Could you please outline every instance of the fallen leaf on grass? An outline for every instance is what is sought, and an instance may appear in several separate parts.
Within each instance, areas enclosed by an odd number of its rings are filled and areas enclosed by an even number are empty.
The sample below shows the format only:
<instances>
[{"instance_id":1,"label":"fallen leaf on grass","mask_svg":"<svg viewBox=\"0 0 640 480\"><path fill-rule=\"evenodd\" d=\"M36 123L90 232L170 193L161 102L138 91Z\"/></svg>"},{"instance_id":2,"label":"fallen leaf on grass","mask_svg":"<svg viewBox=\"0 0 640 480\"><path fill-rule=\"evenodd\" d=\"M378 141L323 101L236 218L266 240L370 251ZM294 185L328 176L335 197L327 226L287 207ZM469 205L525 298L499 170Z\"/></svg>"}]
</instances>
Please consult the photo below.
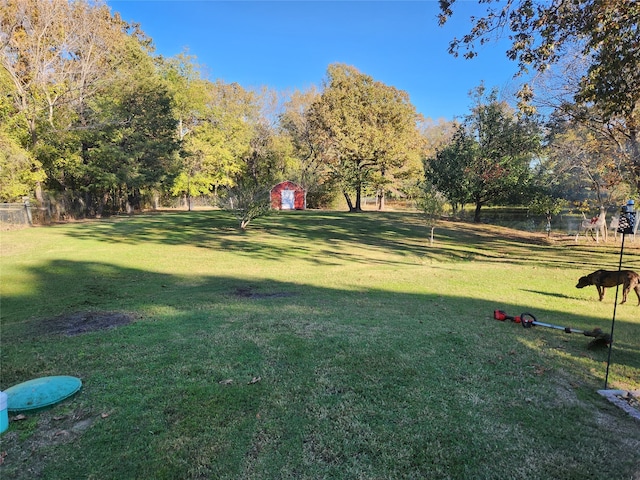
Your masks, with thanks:
<instances>
[{"instance_id":1,"label":"fallen leaf on grass","mask_svg":"<svg viewBox=\"0 0 640 480\"><path fill-rule=\"evenodd\" d=\"M546 368L542 366L536 365L532 365L532 366L534 369L534 373L537 375L543 375L546 371L550 370L550 368Z\"/></svg>"},{"instance_id":2,"label":"fallen leaf on grass","mask_svg":"<svg viewBox=\"0 0 640 480\"><path fill-rule=\"evenodd\" d=\"M110 414L106 412L105 412L101 414L101 418L104 419L108 417L109 417Z\"/></svg>"},{"instance_id":3,"label":"fallen leaf on grass","mask_svg":"<svg viewBox=\"0 0 640 480\"><path fill-rule=\"evenodd\" d=\"M5 457L7 456L7 452L5 451L4 451L0 453L0 464L1 466L4 462Z\"/></svg>"},{"instance_id":4,"label":"fallen leaf on grass","mask_svg":"<svg viewBox=\"0 0 640 480\"><path fill-rule=\"evenodd\" d=\"M257 376L259 377L253 377L248 383L249 385L257 383L261 381L261 377Z\"/></svg>"},{"instance_id":5,"label":"fallen leaf on grass","mask_svg":"<svg viewBox=\"0 0 640 480\"><path fill-rule=\"evenodd\" d=\"M219 384L224 385L229 385L233 383L233 379L226 379L218 382Z\"/></svg>"},{"instance_id":6,"label":"fallen leaf on grass","mask_svg":"<svg viewBox=\"0 0 640 480\"><path fill-rule=\"evenodd\" d=\"M13 417L12 418L13 421L19 421L24 420L28 417L27 416L23 414L19 414Z\"/></svg>"}]
</instances>

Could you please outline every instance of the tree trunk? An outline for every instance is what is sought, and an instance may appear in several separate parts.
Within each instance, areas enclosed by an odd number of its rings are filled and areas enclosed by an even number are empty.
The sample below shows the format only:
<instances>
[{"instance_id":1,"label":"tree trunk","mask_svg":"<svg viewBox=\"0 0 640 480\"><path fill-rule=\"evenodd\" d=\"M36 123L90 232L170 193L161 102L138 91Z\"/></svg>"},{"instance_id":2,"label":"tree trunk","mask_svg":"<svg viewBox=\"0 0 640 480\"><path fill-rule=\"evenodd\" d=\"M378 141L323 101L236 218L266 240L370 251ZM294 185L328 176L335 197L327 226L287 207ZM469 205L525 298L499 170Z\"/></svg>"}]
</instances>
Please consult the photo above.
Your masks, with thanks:
<instances>
[{"instance_id":1,"label":"tree trunk","mask_svg":"<svg viewBox=\"0 0 640 480\"><path fill-rule=\"evenodd\" d=\"M356 188L356 199L355 208L351 211L357 212L361 212L362 210L361 204L362 196L362 188L361 184L358 184Z\"/></svg>"},{"instance_id":2,"label":"tree trunk","mask_svg":"<svg viewBox=\"0 0 640 480\"><path fill-rule=\"evenodd\" d=\"M191 173L189 173L187 189L187 208L190 213L191 210L191 192L190 194L191 188ZM180 123L180 128L182 132L182 126Z\"/></svg>"},{"instance_id":3,"label":"tree trunk","mask_svg":"<svg viewBox=\"0 0 640 480\"><path fill-rule=\"evenodd\" d=\"M353 204L349 195L346 191L343 191L343 194L347 203L349 210L349 212L354 212L355 210Z\"/></svg>"},{"instance_id":4,"label":"tree trunk","mask_svg":"<svg viewBox=\"0 0 640 480\"><path fill-rule=\"evenodd\" d=\"M35 193L36 200L41 203L45 202L44 201L44 198L42 186L41 182L37 181L39 182L36 182Z\"/></svg>"},{"instance_id":5,"label":"tree trunk","mask_svg":"<svg viewBox=\"0 0 640 480\"><path fill-rule=\"evenodd\" d=\"M385 206L385 196L384 189L383 189L379 192L378 197L378 210L380 211L384 210Z\"/></svg>"},{"instance_id":6,"label":"tree trunk","mask_svg":"<svg viewBox=\"0 0 640 480\"><path fill-rule=\"evenodd\" d=\"M482 203L480 202L476 202L476 205L474 215L474 222L476 223L480 223L481 217L481 211Z\"/></svg>"}]
</instances>

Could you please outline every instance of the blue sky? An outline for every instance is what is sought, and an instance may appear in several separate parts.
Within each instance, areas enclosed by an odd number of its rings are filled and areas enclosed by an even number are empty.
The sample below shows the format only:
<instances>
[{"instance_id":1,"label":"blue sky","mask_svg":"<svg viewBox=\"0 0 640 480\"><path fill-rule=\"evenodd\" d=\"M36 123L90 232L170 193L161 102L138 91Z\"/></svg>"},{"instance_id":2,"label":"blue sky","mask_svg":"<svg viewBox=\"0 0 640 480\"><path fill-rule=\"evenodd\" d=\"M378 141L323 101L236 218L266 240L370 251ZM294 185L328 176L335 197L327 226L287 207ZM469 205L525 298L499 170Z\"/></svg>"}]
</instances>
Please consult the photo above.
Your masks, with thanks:
<instances>
[{"instance_id":1,"label":"blue sky","mask_svg":"<svg viewBox=\"0 0 640 480\"><path fill-rule=\"evenodd\" d=\"M496 87L505 94L515 91L518 82L512 78L517 66L505 57L506 43L491 43L480 48L478 58L467 60L447 54L449 41L455 36L461 36L469 30L471 15L480 16L483 11L476 1L458 0L453 19L442 28L437 23L438 4L436 0L412 1L281 1L147 0L106 0L113 12L119 12L124 20L139 23L143 31L153 39L158 55L173 56L187 49L206 70L208 78L240 83L246 89L265 85L280 91L304 90L313 85L321 87L329 64L338 62L348 64L384 83L408 92L412 102L425 117L451 119L467 114L471 103L468 93L483 81L488 88Z\"/></svg>"}]
</instances>

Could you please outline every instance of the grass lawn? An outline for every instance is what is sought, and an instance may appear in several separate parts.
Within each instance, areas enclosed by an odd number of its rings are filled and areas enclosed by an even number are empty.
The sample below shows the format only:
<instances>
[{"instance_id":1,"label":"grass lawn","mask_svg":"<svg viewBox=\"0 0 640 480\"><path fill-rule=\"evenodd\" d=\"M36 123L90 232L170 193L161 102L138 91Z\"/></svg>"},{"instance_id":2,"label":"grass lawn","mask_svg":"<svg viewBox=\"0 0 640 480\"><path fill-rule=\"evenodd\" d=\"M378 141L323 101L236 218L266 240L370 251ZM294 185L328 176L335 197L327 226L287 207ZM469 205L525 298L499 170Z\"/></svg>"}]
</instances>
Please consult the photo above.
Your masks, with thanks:
<instances>
[{"instance_id":1,"label":"grass lawn","mask_svg":"<svg viewBox=\"0 0 640 480\"><path fill-rule=\"evenodd\" d=\"M244 234L237 230L234 219L219 210L152 214L1 232L1 389L48 374L81 377L84 388L70 399L20 420L10 413L10 429L0 437L0 478L7 479L572 479L640 479L640 422L596 393L604 387L608 349L588 348L590 338L538 326L530 329L492 319L496 308L513 315L531 311L539 321L585 330L610 329L616 289L608 289L604 302L598 302L595 287L575 289L577 278L599 268L617 269L621 243L597 243L567 236L551 238L493 226L444 221L435 228L435 244L429 245L429 230L418 214L405 212L287 212L256 220ZM617 306L608 388L640 390L640 308L633 292L626 304ZM622 265L640 272L640 240L627 239Z\"/></svg>"}]
</instances>

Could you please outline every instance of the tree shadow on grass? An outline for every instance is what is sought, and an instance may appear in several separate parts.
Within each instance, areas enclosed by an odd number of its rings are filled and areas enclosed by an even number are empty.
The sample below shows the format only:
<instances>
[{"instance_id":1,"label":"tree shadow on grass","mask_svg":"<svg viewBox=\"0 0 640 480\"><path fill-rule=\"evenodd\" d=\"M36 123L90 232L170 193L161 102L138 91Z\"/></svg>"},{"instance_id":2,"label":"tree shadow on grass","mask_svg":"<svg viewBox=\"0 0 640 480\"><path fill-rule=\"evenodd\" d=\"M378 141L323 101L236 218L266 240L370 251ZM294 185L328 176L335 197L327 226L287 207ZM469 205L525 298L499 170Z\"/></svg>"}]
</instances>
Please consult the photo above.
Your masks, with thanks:
<instances>
[{"instance_id":1,"label":"tree shadow on grass","mask_svg":"<svg viewBox=\"0 0 640 480\"><path fill-rule=\"evenodd\" d=\"M83 378L83 390L65 406L70 418L97 418L94 425L76 436L69 448L83 451L83 455L69 455L59 431L66 420L51 415L51 434L36 436L28 449L12 429L3 447L9 452L3 469L24 466L20 452L46 450L48 455L36 455L57 477L87 475L104 478L104 444L125 442L130 456L111 448L108 473L112 478L184 475L185 466L194 464L209 477L240 478L244 470L266 459L276 464L275 470L316 468L317 477L349 464L356 455L359 469L368 460L362 454L374 440L376 451L396 458L392 467L376 466L378 472L391 476L401 467L425 477L440 461L426 440L437 437L457 463L480 456L493 465L506 460L501 449L480 446L505 440L502 431L513 431L508 443L545 445L546 458L557 458L552 467L566 472L565 455L580 440L575 432L558 431L549 414L579 416L581 432L598 432L597 448L602 459L628 458L633 447L633 431L620 435L622 416L615 412L593 414L608 402L588 393L601 386L606 350L587 350L587 340L550 330L523 329L520 325L493 320L494 301L463 296L392 292L380 289L324 288L292 282L228 276L195 276L191 279L106 263L59 261L24 268L32 282L30 293L3 297L2 388L40 375L71 374ZM90 331L73 337L47 327L47 322L88 311L136 313L135 321L104 331ZM630 322L619 322L613 368L619 381L632 381L640 367L640 352L634 342L640 327ZM323 456L297 465L290 455L278 456L278 452L308 448L323 449ZM422 438L421 457L405 461L394 448ZM574 325L589 330L598 319L588 313L562 316ZM554 317L561 312L540 310L539 317ZM202 449L216 453L202 461ZM454 469L448 461L438 468ZM554 436L553 446L542 441Z\"/></svg>"},{"instance_id":2,"label":"tree shadow on grass","mask_svg":"<svg viewBox=\"0 0 640 480\"><path fill-rule=\"evenodd\" d=\"M129 320L115 322L126 326L131 320L150 321L157 315L161 317L203 312L223 321L252 312L266 317L279 315L279 309L285 306L316 314L332 323L339 323L344 319L349 322L373 321L374 326L390 328L397 322L402 326L407 322L424 324L426 334L435 326L441 329L445 318L448 328L456 325L458 334L481 328L488 330L503 329L508 322L489 321L481 327L482 318L492 318L496 302L461 296L389 292L375 289L359 289L340 290L311 286L293 282L214 276L195 277L186 283L184 278L105 263L56 260L46 264L26 268L29 278L33 278L29 295L4 295L2 307L3 343L18 344L40 338L43 334L62 333L65 320L72 321L75 314L82 323L82 312L89 312L83 320L99 319L107 312L120 312ZM640 367L640 359L632 341L640 325L619 321L616 326L621 344L631 355L625 360L634 368ZM603 320L586 312L579 314L560 313L563 320L574 328L589 330ZM536 313L541 318L556 318L559 312L540 308ZM504 308L523 309L522 304L500 305ZM530 291L567 298L573 298L547 292Z\"/></svg>"},{"instance_id":3,"label":"tree shadow on grass","mask_svg":"<svg viewBox=\"0 0 640 480\"><path fill-rule=\"evenodd\" d=\"M344 260L359 261L359 249L373 249L390 255L374 260L380 263L410 263L419 258L429 261L482 261L526 265L550 265L567 268L597 269L608 263L616 247L607 245L577 245L567 241L553 242L543 235L488 225L458 222L440 222L436 228L436 240L433 245L429 244L430 231L420 214L407 212L367 212L358 215L338 212L312 211L280 213L256 220L246 232L238 231L234 220L228 213L220 211L199 211L201 212L160 213L88 222L76 226L69 234L76 238L84 238L112 243L136 244L142 242L152 242L165 245L194 245L201 248L225 250L249 257L276 261L294 257L318 264L334 264ZM632 266L640 262L640 248L628 248L625 262ZM318 255L317 245L323 245L322 255ZM371 262L371 256L362 256L363 261ZM558 249L567 253L559 257Z\"/></svg>"}]
</instances>

